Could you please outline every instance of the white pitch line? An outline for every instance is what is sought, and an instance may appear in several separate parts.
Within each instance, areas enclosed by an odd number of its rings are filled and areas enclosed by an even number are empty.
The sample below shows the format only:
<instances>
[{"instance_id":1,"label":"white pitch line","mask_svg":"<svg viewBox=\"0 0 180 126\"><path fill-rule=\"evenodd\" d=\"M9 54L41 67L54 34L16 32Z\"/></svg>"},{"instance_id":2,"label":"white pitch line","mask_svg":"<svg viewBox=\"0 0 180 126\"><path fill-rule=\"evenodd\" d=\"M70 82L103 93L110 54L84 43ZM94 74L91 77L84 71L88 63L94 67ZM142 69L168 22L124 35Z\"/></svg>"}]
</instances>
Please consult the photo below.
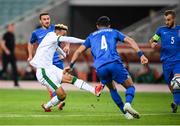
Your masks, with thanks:
<instances>
[{"instance_id":1,"label":"white pitch line","mask_svg":"<svg viewBox=\"0 0 180 126\"><path fill-rule=\"evenodd\" d=\"M35 117L39 118L42 117L49 117L47 118L54 117L83 117L85 116L84 114L82 115L78 114L80 115L77 114L75 116L74 114L70 115L42 115L38 114L40 115L34 114L25 114L27 115L23 114L0 114L0 118L20 118ZM159 116L174 115L178 115L179 117L180 113L152 113L150 114L139 114L142 116ZM123 116L123 114L106 114L102 115L86 115L87 118L88 117L102 117L106 116L104 117L110 116L108 117L115 116Z\"/></svg>"}]
</instances>

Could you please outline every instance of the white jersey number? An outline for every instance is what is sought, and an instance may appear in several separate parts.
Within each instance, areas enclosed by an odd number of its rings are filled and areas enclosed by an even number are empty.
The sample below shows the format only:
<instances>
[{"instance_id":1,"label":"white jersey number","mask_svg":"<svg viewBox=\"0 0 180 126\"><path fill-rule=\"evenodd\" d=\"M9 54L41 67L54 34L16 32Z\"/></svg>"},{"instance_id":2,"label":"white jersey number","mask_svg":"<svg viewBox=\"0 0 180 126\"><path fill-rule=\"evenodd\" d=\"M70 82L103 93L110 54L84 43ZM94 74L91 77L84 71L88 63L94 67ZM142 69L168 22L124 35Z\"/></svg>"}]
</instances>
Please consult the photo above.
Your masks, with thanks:
<instances>
[{"instance_id":1,"label":"white jersey number","mask_svg":"<svg viewBox=\"0 0 180 126\"><path fill-rule=\"evenodd\" d=\"M174 44L175 40L174 41L174 37L171 37L171 44Z\"/></svg>"},{"instance_id":2,"label":"white jersey number","mask_svg":"<svg viewBox=\"0 0 180 126\"><path fill-rule=\"evenodd\" d=\"M105 36L103 35L101 38L101 49L103 49L107 50L107 44Z\"/></svg>"}]
</instances>

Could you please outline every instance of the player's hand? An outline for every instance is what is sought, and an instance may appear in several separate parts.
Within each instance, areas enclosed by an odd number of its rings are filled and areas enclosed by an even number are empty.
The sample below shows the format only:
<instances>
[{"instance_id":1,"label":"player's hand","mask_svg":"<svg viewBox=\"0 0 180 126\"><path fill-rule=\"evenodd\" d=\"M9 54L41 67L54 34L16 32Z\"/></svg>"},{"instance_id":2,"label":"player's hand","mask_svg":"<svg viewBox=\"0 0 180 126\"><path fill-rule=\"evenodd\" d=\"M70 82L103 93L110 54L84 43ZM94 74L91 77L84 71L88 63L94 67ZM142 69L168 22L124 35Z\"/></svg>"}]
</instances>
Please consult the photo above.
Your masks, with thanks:
<instances>
[{"instance_id":1,"label":"player's hand","mask_svg":"<svg viewBox=\"0 0 180 126\"><path fill-rule=\"evenodd\" d=\"M151 44L151 48L155 48L158 44L159 43L154 42L152 43Z\"/></svg>"},{"instance_id":2,"label":"player's hand","mask_svg":"<svg viewBox=\"0 0 180 126\"><path fill-rule=\"evenodd\" d=\"M32 59L32 56L29 56L27 60L29 63Z\"/></svg>"},{"instance_id":3,"label":"player's hand","mask_svg":"<svg viewBox=\"0 0 180 126\"><path fill-rule=\"evenodd\" d=\"M148 59L143 55L140 57L141 63L142 64L147 64L148 63Z\"/></svg>"},{"instance_id":4,"label":"player's hand","mask_svg":"<svg viewBox=\"0 0 180 126\"><path fill-rule=\"evenodd\" d=\"M72 72L72 67L71 69L69 65L68 67L65 67L63 71L64 74Z\"/></svg>"}]
</instances>

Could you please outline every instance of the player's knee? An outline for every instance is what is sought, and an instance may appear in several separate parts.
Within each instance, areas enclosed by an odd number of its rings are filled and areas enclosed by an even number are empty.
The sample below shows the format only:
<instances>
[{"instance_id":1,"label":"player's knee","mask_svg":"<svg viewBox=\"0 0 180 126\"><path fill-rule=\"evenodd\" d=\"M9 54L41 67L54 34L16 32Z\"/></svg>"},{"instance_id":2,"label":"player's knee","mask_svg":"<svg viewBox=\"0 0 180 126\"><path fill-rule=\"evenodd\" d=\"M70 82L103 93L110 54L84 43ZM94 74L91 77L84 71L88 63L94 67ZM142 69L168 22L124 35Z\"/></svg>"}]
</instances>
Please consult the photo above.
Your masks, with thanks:
<instances>
[{"instance_id":1,"label":"player's knee","mask_svg":"<svg viewBox=\"0 0 180 126\"><path fill-rule=\"evenodd\" d=\"M131 78L132 77L127 77L129 78L125 80L123 84L123 85L127 90L127 88L132 86L133 88L134 86L133 87L133 82Z\"/></svg>"},{"instance_id":2,"label":"player's knee","mask_svg":"<svg viewBox=\"0 0 180 126\"><path fill-rule=\"evenodd\" d=\"M135 90L135 85L134 87L133 83L128 83L130 84L126 84L122 85L127 89L130 88L134 88Z\"/></svg>"},{"instance_id":3,"label":"player's knee","mask_svg":"<svg viewBox=\"0 0 180 126\"><path fill-rule=\"evenodd\" d=\"M62 87L58 87L60 88L56 89L56 94L58 98L62 101L63 100L66 98L66 94Z\"/></svg>"},{"instance_id":4,"label":"player's knee","mask_svg":"<svg viewBox=\"0 0 180 126\"><path fill-rule=\"evenodd\" d=\"M63 94L57 94L58 98L62 101L66 99L66 93L61 93Z\"/></svg>"}]
</instances>

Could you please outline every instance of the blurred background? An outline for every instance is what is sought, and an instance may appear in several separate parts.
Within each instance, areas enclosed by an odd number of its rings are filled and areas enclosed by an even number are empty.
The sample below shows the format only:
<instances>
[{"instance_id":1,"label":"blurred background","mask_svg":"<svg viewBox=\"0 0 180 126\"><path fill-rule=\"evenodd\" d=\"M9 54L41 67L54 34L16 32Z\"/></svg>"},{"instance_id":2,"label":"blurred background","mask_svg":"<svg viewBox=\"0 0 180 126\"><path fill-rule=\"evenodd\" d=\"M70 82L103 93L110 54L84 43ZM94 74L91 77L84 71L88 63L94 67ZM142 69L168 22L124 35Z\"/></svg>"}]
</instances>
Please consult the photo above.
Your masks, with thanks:
<instances>
[{"instance_id":1,"label":"blurred background","mask_svg":"<svg viewBox=\"0 0 180 126\"><path fill-rule=\"evenodd\" d=\"M69 35L85 39L88 34L96 30L95 24L96 20L99 16L105 15L110 17L112 23L112 28L115 28L121 31L125 34L128 35L137 41L139 46L143 50L150 61L149 65L143 66L140 64L139 59L134 51L126 45L122 44L118 44L118 51L126 66L135 82L136 83L141 83L145 84L150 83L161 83L159 84L165 83L162 75L162 71L159 53L159 49L154 50L150 48L148 44L148 40L152 37L157 27L164 24L163 16L164 10L168 9L172 9L176 11L177 15L177 24L180 24L180 0L109 0L111 1L105 0L0 0L0 38L5 33L7 24L11 23L15 23L15 32L16 42L15 55L17 59L17 66L18 70L19 80L36 80L34 71L27 62L27 44L31 36L32 31L40 26L39 21L39 14L42 12L49 12L52 20L52 24L58 23L62 23L68 25L69 29ZM92 66L92 59L91 54L89 49L85 54L80 57L75 67L73 74L77 76L82 79L86 80L90 82L99 82L98 78L95 71ZM0 80L12 80L11 68L9 64L8 68L8 72L2 76L0 76ZM72 44L70 48L71 49L70 54L65 61L66 66L69 62L73 53L79 45L74 45ZM2 48L0 48L0 71L2 68Z\"/></svg>"}]
</instances>

